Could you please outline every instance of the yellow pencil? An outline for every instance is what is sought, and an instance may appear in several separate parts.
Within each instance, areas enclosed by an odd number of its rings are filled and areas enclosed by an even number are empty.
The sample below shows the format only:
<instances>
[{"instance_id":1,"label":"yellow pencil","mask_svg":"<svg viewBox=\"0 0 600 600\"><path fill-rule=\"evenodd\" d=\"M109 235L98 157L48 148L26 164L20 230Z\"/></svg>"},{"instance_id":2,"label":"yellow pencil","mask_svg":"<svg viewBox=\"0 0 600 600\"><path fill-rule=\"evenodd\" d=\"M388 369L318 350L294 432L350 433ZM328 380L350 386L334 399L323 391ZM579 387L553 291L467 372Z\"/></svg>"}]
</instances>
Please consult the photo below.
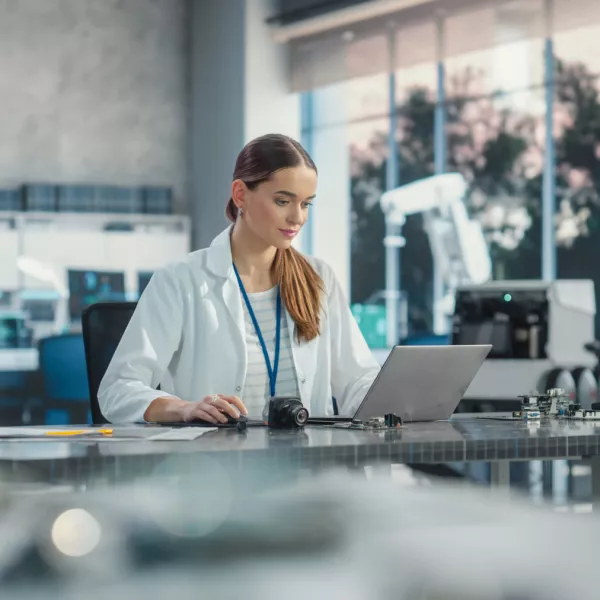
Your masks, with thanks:
<instances>
[{"instance_id":1,"label":"yellow pencil","mask_svg":"<svg viewBox=\"0 0 600 600\"><path fill-rule=\"evenodd\" d=\"M56 431L46 432L46 435L53 436L74 436L86 434L91 434L98 433L104 435L112 435L114 429L99 429L97 430L74 430Z\"/></svg>"}]
</instances>

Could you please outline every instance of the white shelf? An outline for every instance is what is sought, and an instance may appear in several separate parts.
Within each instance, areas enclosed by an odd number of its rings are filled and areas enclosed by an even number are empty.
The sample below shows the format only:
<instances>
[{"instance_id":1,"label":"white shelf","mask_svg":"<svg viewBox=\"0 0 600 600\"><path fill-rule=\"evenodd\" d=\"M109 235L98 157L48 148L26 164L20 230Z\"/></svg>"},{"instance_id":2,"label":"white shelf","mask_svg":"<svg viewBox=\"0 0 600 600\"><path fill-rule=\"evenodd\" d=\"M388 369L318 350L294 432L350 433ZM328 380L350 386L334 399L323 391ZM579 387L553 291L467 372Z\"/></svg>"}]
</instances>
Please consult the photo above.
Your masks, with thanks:
<instances>
[{"instance_id":1,"label":"white shelf","mask_svg":"<svg viewBox=\"0 0 600 600\"><path fill-rule=\"evenodd\" d=\"M37 348L19 348L17 349L0 349L0 372L5 371L37 371L39 361Z\"/></svg>"},{"instance_id":2,"label":"white shelf","mask_svg":"<svg viewBox=\"0 0 600 600\"><path fill-rule=\"evenodd\" d=\"M93 229L102 230L108 225L118 223L131 225L138 231L142 228L158 228L168 231L174 231L189 234L191 227L191 219L185 215L163 215L128 213L100 213L25 211L0 211L0 222L14 222L17 230L22 229L37 229L41 226L46 230L46 226L59 229L63 228L70 229L75 227L79 230Z\"/></svg>"}]
</instances>

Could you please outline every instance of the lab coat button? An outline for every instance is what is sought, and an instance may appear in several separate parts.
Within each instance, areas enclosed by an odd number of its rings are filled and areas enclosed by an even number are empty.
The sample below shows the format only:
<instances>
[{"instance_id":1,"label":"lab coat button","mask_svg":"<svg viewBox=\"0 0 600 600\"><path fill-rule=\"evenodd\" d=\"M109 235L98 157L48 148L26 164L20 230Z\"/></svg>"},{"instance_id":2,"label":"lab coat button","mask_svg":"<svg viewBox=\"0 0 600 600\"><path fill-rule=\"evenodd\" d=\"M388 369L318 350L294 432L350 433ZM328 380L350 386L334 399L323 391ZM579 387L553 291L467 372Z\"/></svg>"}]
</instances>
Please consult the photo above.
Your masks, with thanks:
<instances>
[{"instance_id":1,"label":"lab coat button","mask_svg":"<svg viewBox=\"0 0 600 600\"><path fill-rule=\"evenodd\" d=\"M241 391L241 386L237 386L236 389L236 391L239 391L237 392Z\"/></svg>"}]
</instances>

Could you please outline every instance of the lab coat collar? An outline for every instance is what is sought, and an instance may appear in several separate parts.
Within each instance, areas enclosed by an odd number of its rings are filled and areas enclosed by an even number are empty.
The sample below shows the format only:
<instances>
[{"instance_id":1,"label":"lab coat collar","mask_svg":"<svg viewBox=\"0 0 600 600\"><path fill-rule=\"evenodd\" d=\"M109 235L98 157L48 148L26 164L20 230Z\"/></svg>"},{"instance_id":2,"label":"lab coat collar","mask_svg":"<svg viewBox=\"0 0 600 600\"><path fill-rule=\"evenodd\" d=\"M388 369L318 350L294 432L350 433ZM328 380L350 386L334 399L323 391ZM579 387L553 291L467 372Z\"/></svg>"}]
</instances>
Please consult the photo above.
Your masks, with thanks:
<instances>
[{"instance_id":1,"label":"lab coat collar","mask_svg":"<svg viewBox=\"0 0 600 600\"><path fill-rule=\"evenodd\" d=\"M229 226L212 241L208 252L207 267L216 275L225 278L229 278L232 273L232 258L230 236L232 226Z\"/></svg>"}]
</instances>

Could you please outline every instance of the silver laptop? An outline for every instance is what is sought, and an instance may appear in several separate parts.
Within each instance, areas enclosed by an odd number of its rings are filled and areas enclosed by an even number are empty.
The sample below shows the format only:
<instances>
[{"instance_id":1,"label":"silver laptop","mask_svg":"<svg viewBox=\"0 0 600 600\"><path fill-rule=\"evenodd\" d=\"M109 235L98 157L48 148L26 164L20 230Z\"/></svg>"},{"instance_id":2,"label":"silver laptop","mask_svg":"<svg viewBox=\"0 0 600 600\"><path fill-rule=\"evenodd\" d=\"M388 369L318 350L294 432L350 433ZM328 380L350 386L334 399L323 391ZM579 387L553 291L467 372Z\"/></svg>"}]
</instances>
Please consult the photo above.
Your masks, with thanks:
<instances>
[{"instance_id":1,"label":"silver laptop","mask_svg":"<svg viewBox=\"0 0 600 600\"><path fill-rule=\"evenodd\" d=\"M353 417L333 417L330 421L351 420L363 421L390 413L400 416L404 422L445 420L450 418L491 349L492 345L448 345L444 346L397 346L393 348L381 369L379 374Z\"/></svg>"}]
</instances>

